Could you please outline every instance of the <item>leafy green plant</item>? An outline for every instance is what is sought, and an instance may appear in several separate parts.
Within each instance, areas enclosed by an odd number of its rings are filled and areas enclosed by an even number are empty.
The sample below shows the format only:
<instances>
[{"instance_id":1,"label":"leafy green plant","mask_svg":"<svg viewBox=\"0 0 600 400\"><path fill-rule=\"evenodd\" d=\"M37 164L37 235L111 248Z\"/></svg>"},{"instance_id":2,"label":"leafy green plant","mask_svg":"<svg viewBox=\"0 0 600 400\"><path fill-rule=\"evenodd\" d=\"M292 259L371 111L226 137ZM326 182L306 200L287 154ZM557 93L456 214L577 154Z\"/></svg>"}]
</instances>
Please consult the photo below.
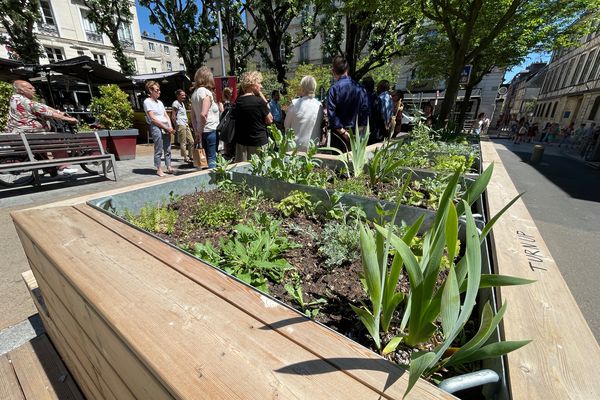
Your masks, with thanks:
<instances>
[{"instance_id":1,"label":"leafy green plant","mask_svg":"<svg viewBox=\"0 0 600 400\"><path fill-rule=\"evenodd\" d=\"M215 168L213 168L212 173L214 176L217 183L218 187L230 186L232 183L229 172L231 168L232 161L225 158L220 154L217 154L216 163Z\"/></svg>"},{"instance_id":2,"label":"leafy green plant","mask_svg":"<svg viewBox=\"0 0 600 400\"><path fill-rule=\"evenodd\" d=\"M233 196L220 196L219 202L207 202L202 198L199 199L194 212L193 222L197 223L206 228L216 228L226 224L234 222L238 220L242 214L242 209L240 205Z\"/></svg>"},{"instance_id":3,"label":"leafy green plant","mask_svg":"<svg viewBox=\"0 0 600 400\"><path fill-rule=\"evenodd\" d=\"M372 194L370 187L366 183L363 177L350 177L346 179L340 178L336 178L333 183L328 186L333 189L340 192L344 193L348 193L366 197Z\"/></svg>"},{"instance_id":4,"label":"leafy green plant","mask_svg":"<svg viewBox=\"0 0 600 400\"><path fill-rule=\"evenodd\" d=\"M3 131L8 121L8 115L10 104L10 98L13 93L13 89L12 85L6 82L0 81L0 130Z\"/></svg>"},{"instance_id":5,"label":"leafy green plant","mask_svg":"<svg viewBox=\"0 0 600 400\"><path fill-rule=\"evenodd\" d=\"M367 165L367 169L369 176L369 182L371 187L375 186L379 183L390 181L395 176L396 172L403 164L402 158L400 156L400 152L399 147L392 146L391 142L386 142L384 146L379 148L374 151L373 156L369 163Z\"/></svg>"},{"instance_id":6,"label":"leafy green plant","mask_svg":"<svg viewBox=\"0 0 600 400\"><path fill-rule=\"evenodd\" d=\"M350 129L349 135L350 143L350 152L345 153L334 147L326 147L321 149L324 150L331 151L338 154L338 158L343 164L351 177L358 177L362 175L365 169L365 167L368 161L368 156L367 149L370 132L369 126L367 126L364 136L360 134L359 129ZM358 116L356 125L358 127Z\"/></svg>"},{"instance_id":7,"label":"leafy green plant","mask_svg":"<svg viewBox=\"0 0 600 400\"><path fill-rule=\"evenodd\" d=\"M487 223L480 236L469 206L485 189L494 166L490 166L464 194L462 202L455 206L453 200L460 174L457 170L449 181L440 201L435 220L423 237L422 255L418 258L411 249L406 235L401 238L393 233L391 227L385 228L375 223L375 238L367 227L361 226L361 250L368 294L372 305L372 309L353 307L374 340L378 349L382 349L379 327L386 333L387 327L382 322L386 303L394 310L402 299L401 295L384 291L385 285L395 280L404 265L410 284L410 289L404 314L399 327L402 334L391 339L381 351L385 354L394 350L402 341L413 348L429 342L438 330L436 322L440 320L442 340L433 351L423 351L412 353L409 368L410 375L407 394L421 375L428 376L448 364L453 356L443 358L445 352L458 336L471 315L475 305L478 291L489 278L482 275L480 245L494 223L516 199L512 201L496 216ZM502 307L497 317L489 317L489 312L484 310L480 331L465 347L460 356L454 359L453 364L480 359L493 353L494 357L522 347L528 341L508 342L484 346L485 341L498 324L504 311ZM463 214L466 221L466 254L455 264L458 246L459 219ZM493 279L495 286L523 284L532 282L524 279L496 275ZM440 287L438 281L445 252L450 263L447 275ZM386 259L390 246L395 250L394 258L388 272ZM409 232L417 232L422 222L422 218L410 227Z\"/></svg>"},{"instance_id":8,"label":"leafy green plant","mask_svg":"<svg viewBox=\"0 0 600 400\"><path fill-rule=\"evenodd\" d=\"M293 190L290 194L279 202L275 207L283 216L288 217L303 212L308 212L312 213L313 209L313 204L310 199L312 197L308 193L296 190Z\"/></svg>"},{"instance_id":9,"label":"leafy green plant","mask_svg":"<svg viewBox=\"0 0 600 400\"><path fill-rule=\"evenodd\" d=\"M359 253L359 230L357 224L350 224L343 222L332 221L326 224L324 227L319 240L319 246L318 251L324 258L324 264L329 269L340 266L356 259Z\"/></svg>"},{"instance_id":10,"label":"leafy green plant","mask_svg":"<svg viewBox=\"0 0 600 400\"><path fill-rule=\"evenodd\" d=\"M132 224L142 229L156 233L160 233L171 234L178 218L178 212L169 208L166 206L158 206L156 207L148 205L144 207L142 207L139 214L135 215L128 210L125 210L123 217Z\"/></svg>"},{"instance_id":11,"label":"leafy green plant","mask_svg":"<svg viewBox=\"0 0 600 400\"><path fill-rule=\"evenodd\" d=\"M93 116L97 118L103 128L112 130L123 129L127 129L131 127L133 122L133 110L128 95L115 84L99 86L100 98L93 97L90 107Z\"/></svg>"},{"instance_id":12,"label":"leafy green plant","mask_svg":"<svg viewBox=\"0 0 600 400\"><path fill-rule=\"evenodd\" d=\"M288 293L298 304L305 315L310 318L313 319L319 314L322 306L327 304L327 300L323 298L311 301L305 301L302 287L299 283L295 282L294 284L288 283L283 286Z\"/></svg>"},{"instance_id":13,"label":"leafy green plant","mask_svg":"<svg viewBox=\"0 0 600 400\"><path fill-rule=\"evenodd\" d=\"M441 172L452 172L458 169L462 172L461 173L469 172L474 162L474 158L472 154L468 156L463 155L449 154L440 154L436 155L433 161L433 170Z\"/></svg>"},{"instance_id":14,"label":"leafy green plant","mask_svg":"<svg viewBox=\"0 0 600 400\"><path fill-rule=\"evenodd\" d=\"M282 133L272 124L269 128L272 139L267 147L260 150L260 154L252 156L250 160L251 172L254 175L266 177L292 183L304 184L313 186L324 187L328 179L327 173L316 169L322 162L315 157L317 150L315 144L310 142L306 152L302 153L299 152L295 142L293 129Z\"/></svg>"}]
</instances>

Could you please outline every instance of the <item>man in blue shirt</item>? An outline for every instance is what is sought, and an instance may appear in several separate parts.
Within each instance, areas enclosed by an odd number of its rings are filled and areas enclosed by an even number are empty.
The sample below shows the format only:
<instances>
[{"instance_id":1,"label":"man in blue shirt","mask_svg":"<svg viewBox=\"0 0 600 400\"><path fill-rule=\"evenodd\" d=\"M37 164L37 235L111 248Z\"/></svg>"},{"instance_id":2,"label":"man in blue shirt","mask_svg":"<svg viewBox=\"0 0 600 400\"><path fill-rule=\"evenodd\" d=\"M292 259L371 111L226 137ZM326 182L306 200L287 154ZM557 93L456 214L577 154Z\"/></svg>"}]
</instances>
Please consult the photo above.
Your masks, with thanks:
<instances>
[{"instance_id":1,"label":"man in blue shirt","mask_svg":"<svg viewBox=\"0 0 600 400\"><path fill-rule=\"evenodd\" d=\"M280 94L279 90L273 90L272 92L271 99L268 103L270 111L273 117L273 121L276 126L279 130L283 132L284 128L283 127L284 116L279 103L280 98Z\"/></svg>"},{"instance_id":2,"label":"man in blue shirt","mask_svg":"<svg viewBox=\"0 0 600 400\"><path fill-rule=\"evenodd\" d=\"M332 74L336 81L328 91L327 106L329 125L333 133L340 137L347 143L349 143L349 134L348 129L355 129L356 120L358 116L359 130L366 126L368 120L369 114L368 100L366 90L352 79L348 74L348 63L346 59L340 55L334 58L332 65Z\"/></svg>"}]
</instances>

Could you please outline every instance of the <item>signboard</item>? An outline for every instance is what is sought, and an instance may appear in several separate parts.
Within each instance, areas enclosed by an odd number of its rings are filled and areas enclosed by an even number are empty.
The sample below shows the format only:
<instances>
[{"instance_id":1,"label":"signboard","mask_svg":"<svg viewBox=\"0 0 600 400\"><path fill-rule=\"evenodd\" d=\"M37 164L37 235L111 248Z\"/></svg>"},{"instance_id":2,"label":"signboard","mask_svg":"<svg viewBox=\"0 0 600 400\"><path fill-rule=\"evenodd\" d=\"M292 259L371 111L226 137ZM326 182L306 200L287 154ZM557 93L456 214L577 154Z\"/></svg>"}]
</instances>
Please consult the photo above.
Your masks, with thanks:
<instances>
[{"instance_id":1,"label":"signboard","mask_svg":"<svg viewBox=\"0 0 600 400\"><path fill-rule=\"evenodd\" d=\"M222 102L223 89L227 87L231 88L233 92L231 102L235 102L237 95L237 85L235 76L229 76L225 77L214 77L215 85L215 93L217 98L217 102Z\"/></svg>"},{"instance_id":2,"label":"signboard","mask_svg":"<svg viewBox=\"0 0 600 400\"><path fill-rule=\"evenodd\" d=\"M472 67L471 65L468 65L464 66L459 79L459 84L463 85L467 85L470 79L470 78Z\"/></svg>"}]
</instances>

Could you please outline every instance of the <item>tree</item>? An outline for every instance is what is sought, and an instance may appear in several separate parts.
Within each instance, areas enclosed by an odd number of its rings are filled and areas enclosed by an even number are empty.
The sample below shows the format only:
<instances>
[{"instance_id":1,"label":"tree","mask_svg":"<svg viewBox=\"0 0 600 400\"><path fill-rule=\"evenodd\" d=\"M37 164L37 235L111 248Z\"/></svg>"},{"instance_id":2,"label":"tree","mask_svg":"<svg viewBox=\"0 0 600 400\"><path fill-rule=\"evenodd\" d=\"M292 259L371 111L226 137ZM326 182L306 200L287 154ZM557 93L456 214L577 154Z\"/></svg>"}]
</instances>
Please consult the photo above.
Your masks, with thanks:
<instances>
[{"instance_id":1,"label":"tree","mask_svg":"<svg viewBox=\"0 0 600 400\"><path fill-rule=\"evenodd\" d=\"M33 30L35 23L41 18L39 1L35 0L0 0L0 20L9 37L0 36L0 44L5 44L11 47L21 61L32 64L38 64L40 57L45 57L42 46Z\"/></svg>"},{"instance_id":2,"label":"tree","mask_svg":"<svg viewBox=\"0 0 600 400\"><path fill-rule=\"evenodd\" d=\"M256 25L251 30L247 28L241 16L244 14L247 2L236 0L223 2L215 1L213 7L220 7L222 15L222 24L224 40L224 48L228 55L229 67L228 75L239 75L246 69L248 62L256 50L258 43L256 39Z\"/></svg>"},{"instance_id":3,"label":"tree","mask_svg":"<svg viewBox=\"0 0 600 400\"><path fill-rule=\"evenodd\" d=\"M294 76L288 80L290 98L293 98L300 93L300 82L303 77L309 75L313 76L317 82L316 93L317 97L322 90L326 94L330 86L331 76L331 70L329 66L308 64L300 64L295 71Z\"/></svg>"},{"instance_id":4,"label":"tree","mask_svg":"<svg viewBox=\"0 0 600 400\"><path fill-rule=\"evenodd\" d=\"M123 74L128 75L133 75L136 71L134 65L131 61L124 53L123 44L119 35L119 31L123 29L128 29L133 17L130 7L131 7L130 1L126 0L82 0L85 6L89 7L89 12L87 15L88 20L96 25L100 32L106 35L109 39L113 47L114 57L118 63Z\"/></svg>"},{"instance_id":5,"label":"tree","mask_svg":"<svg viewBox=\"0 0 600 400\"><path fill-rule=\"evenodd\" d=\"M161 33L169 37L174 45L178 47L179 55L183 58L188 76L192 79L197 69L204 65L207 54L213 45L217 43L216 35L217 27L213 12L213 2L208 1L184 0L140 0L140 4L150 10L150 22L160 27Z\"/></svg>"},{"instance_id":6,"label":"tree","mask_svg":"<svg viewBox=\"0 0 600 400\"><path fill-rule=\"evenodd\" d=\"M386 65L395 57L402 55L408 43L410 43L416 29L419 25L421 18L417 8L410 0L402 2L385 0L366 1L362 0L352 0L337 4L333 2L324 14L325 26L323 30L323 52L330 56L343 55L349 63L349 73L355 80L359 80L370 71Z\"/></svg>"},{"instance_id":7,"label":"tree","mask_svg":"<svg viewBox=\"0 0 600 400\"><path fill-rule=\"evenodd\" d=\"M422 14L431 21L435 22L448 39L450 60L447 66L445 95L439 115L441 123L447 119L454 104L459 87L460 75L464 67L478 58L495 43L495 39L515 27L522 27L521 34L513 38L517 40L532 34L537 38L530 42L529 50L542 46L554 43L555 39L566 36L580 28L574 23L588 10L598 10L599 0L574 0L570 1L538 0L420 0ZM504 43L496 43L496 45L510 46L510 42Z\"/></svg>"},{"instance_id":8,"label":"tree","mask_svg":"<svg viewBox=\"0 0 600 400\"><path fill-rule=\"evenodd\" d=\"M318 0L282 0L278 1L264 0L255 0L246 2L246 10L253 20L256 31L256 38L259 42L266 42L266 47L257 47L268 68L277 71L277 81L285 85L287 66L293 55L293 50L317 36L321 21L317 18L322 10L324 1ZM294 19L300 15L300 30L293 34L288 30Z\"/></svg>"}]
</instances>

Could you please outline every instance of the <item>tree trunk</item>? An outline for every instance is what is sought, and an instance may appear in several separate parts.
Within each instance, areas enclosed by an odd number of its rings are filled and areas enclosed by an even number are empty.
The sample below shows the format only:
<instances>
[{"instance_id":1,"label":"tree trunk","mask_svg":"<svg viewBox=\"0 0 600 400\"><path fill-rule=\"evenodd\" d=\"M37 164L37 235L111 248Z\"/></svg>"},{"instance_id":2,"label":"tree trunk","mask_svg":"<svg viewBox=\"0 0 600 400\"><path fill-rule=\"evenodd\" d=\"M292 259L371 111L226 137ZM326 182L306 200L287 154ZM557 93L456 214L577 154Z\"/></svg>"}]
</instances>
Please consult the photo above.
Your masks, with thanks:
<instances>
[{"instance_id":1,"label":"tree trunk","mask_svg":"<svg viewBox=\"0 0 600 400\"><path fill-rule=\"evenodd\" d=\"M466 49L459 49L457 53L455 53L451 67L446 82L446 87L444 97L438 117L438 124L441 126L445 126L448 121L449 115L455 103L459 88L460 75L464 67L464 60Z\"/></svg>"},{"instance_id":2,"label":"tree trunk","mask_svg":"<svg viewBox=\"0 0 600 400\"><path fill-rule=\"evenodd\" d=\"M475 85L470 84L465 87L465 95L462 104L461 104L455 127L455 132L461 132L463 128L466 114L471 95L473 91Z\"/></svg>"}]
</instances>

